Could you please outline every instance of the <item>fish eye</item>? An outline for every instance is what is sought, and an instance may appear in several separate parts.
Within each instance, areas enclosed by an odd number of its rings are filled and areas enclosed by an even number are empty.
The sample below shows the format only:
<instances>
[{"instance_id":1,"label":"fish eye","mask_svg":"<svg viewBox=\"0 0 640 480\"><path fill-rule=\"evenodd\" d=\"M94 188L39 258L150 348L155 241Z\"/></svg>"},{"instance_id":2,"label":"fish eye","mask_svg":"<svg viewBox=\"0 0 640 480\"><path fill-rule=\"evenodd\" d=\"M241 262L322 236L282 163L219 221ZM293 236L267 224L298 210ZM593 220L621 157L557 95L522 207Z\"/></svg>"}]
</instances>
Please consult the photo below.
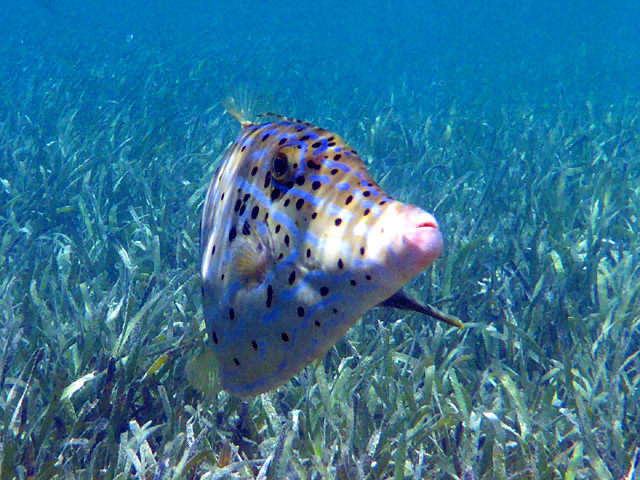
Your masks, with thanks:
<instances>
[{"instance_id":1,"label":"fish eye","mask_svg":"<svg viewBox=\"0 0 640 480\"><path fill-rule=\"evenodd\" d=\"M277 178L284 176L287 172L289 167L288 160L286 154L282 152L278 152L272 159L272 169L273 175Z\"/></svg>"}]
</instances>

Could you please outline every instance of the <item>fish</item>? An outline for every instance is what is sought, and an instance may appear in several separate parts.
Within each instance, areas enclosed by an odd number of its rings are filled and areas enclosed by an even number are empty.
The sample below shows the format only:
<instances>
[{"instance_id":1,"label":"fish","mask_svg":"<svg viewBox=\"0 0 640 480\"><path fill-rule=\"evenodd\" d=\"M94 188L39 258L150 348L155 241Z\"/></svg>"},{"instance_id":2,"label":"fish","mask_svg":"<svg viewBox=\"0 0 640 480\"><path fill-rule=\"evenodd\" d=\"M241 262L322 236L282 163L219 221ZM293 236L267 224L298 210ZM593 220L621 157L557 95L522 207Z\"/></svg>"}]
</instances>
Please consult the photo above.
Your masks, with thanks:
<instances>
[{"instance_id":1,"label":"fish","mask_svg":"<svg viewBox=\"0 0 640 480\"><path fill-rule=\"evenodd\" d=\"M270 113L259 116L257 122L248 121L239 112L231 111L241 125L241 133L225 153L210 183L204 202L200 228L201 280L203 313L209 345L213 353L220 388L241 399L249 398L279 387L315 360L324 357L328 351L364 313L377 306L419 311L457 327L462 327L462 321L412 298L402 287L430 266L443 252L443 238L435 217L416 206L403 203L391 197L375 182L358 153L335 133L303 121Z\"/></svg>"}]
</instances>

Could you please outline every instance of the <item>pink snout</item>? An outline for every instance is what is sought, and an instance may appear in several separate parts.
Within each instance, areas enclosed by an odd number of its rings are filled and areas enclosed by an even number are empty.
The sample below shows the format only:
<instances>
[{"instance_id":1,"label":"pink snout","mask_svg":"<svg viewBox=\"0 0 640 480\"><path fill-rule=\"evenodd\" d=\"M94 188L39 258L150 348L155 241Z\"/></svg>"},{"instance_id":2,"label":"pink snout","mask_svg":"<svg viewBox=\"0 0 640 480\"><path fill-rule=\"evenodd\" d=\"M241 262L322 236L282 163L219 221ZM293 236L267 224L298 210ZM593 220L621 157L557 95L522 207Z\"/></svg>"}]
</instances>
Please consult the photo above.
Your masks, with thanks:
<instances>
[{"instance_id":1,"label":"pink snout","mask_svg":"<svg viewBox=\"0 0 640 480\"><path fill-rule=\"evenodd\" d=\"M435 219L432 215L422 211L413 218L409 217L412 224L402 235L402 241L405 251L403 256L409 260L417 268L423 270L431 264L441 255L443 248L443 239Z\"/></svg>"},{"instance_id":2,"label":"pink snout","mask_svg":"<svg viewBox=\"0 0 640 480\"><path fill-rule=\"evenodd\" d=\"M389 229L391 237L390 244L393 254L390 259L392 263L390 267L395 271L402 282L406 282L420 273L434 262L441 254L443 250L443 239L436 220L432 215L415 206L409 205L402 205L394 212L389 212L385 227Z\"/></svg>"}]
</instances>

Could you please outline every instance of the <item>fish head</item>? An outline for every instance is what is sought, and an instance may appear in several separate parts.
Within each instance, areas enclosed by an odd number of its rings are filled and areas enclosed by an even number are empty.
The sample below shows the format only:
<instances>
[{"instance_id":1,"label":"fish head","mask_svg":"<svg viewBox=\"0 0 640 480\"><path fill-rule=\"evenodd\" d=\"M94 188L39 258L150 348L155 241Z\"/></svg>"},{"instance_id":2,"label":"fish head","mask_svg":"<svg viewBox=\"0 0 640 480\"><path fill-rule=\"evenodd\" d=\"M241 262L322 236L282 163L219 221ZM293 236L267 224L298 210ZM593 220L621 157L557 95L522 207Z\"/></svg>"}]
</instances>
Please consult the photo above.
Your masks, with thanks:
<instances>
[{"instance_id":1,"label":"fish head","mask_svg":"<svg viewBox=\"0 0 640 480\"><path fill-rule=\"evenodd\" d=\"M443 241L435 217L419 208L394 200L376 184L359 155L336 134L304 122L282 118L276 122L244 125L242 133L229 149L212 181L206 198L201 227L203 306L207 328L220 364L222 387L241 398L261 393L284 382L313 360L322 357L361 315L391 296L432 263L442 253Z\"/></svg>"}]
</instances>

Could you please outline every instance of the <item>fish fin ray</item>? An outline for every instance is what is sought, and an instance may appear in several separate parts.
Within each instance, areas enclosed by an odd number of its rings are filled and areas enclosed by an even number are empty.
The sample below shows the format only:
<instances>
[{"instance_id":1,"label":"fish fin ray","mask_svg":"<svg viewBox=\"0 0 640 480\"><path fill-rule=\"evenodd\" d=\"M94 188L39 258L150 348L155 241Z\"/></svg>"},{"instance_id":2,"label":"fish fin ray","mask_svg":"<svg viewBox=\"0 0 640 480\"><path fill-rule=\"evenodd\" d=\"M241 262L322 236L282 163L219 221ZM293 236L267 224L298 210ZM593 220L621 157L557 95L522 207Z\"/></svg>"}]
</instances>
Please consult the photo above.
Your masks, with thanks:
<instances>
[{"instance_id":1,"label":"fish fin ray","mask_svg":"<svg viewBox=\"0 0 640 480\"><path fill-rule=\"evenodd\" d=\"M228 113L234 117L241 125L243 129L253 125L251 118L254 114L256 103L256 99L253 93L247 85L241 85L236 88L236 91L223 100L222 105L226 111Z\"/></svg>"},{"instance_id":2,"label":"fish fin ray","mask_svg":"<svg viewBox=\"0 0 640 480\"><path fill-rule=\"evenodd\" d=\"M212 349L205 346L200 352L188 361L186 369L187 377L190 384L197 390L208 396L215 396L221 389L219 378L219 374L220 366Z\"/></svg>"},{"instance_id":3,"label":"fish fin ray","mask_svg":"<svg viewBox=\"0 0 640 480\"><path fill-rule=\"evenodd\" d=\"M233 280L238 280L243 284L259 284L263 282L270 265L274 265L274 260L272 242L268 235L260 233L260 229L255 227L250 227L249 235L240 235L236 242L235 249L232 258L232 270Z\"/></svg>"},{"instance_id":4,"label":"fish fin ray","mask_svg":"<svg viewBox=\"0 0 640 480\"><path fill-rule=\"evenodd\" d=\"M255 87L250 88L249 86L243 84L236 87L234 92L229 95L222 103L227 113L233 116L241 125L243 129L251 126L256 123L253 119L264 116L265 114L256 115L255 111L264 111L268 109L268 105L272 103L272 99L270 99L270 95L264 93L258 94L255 91Z\"/></svg>"}]
</instances>

